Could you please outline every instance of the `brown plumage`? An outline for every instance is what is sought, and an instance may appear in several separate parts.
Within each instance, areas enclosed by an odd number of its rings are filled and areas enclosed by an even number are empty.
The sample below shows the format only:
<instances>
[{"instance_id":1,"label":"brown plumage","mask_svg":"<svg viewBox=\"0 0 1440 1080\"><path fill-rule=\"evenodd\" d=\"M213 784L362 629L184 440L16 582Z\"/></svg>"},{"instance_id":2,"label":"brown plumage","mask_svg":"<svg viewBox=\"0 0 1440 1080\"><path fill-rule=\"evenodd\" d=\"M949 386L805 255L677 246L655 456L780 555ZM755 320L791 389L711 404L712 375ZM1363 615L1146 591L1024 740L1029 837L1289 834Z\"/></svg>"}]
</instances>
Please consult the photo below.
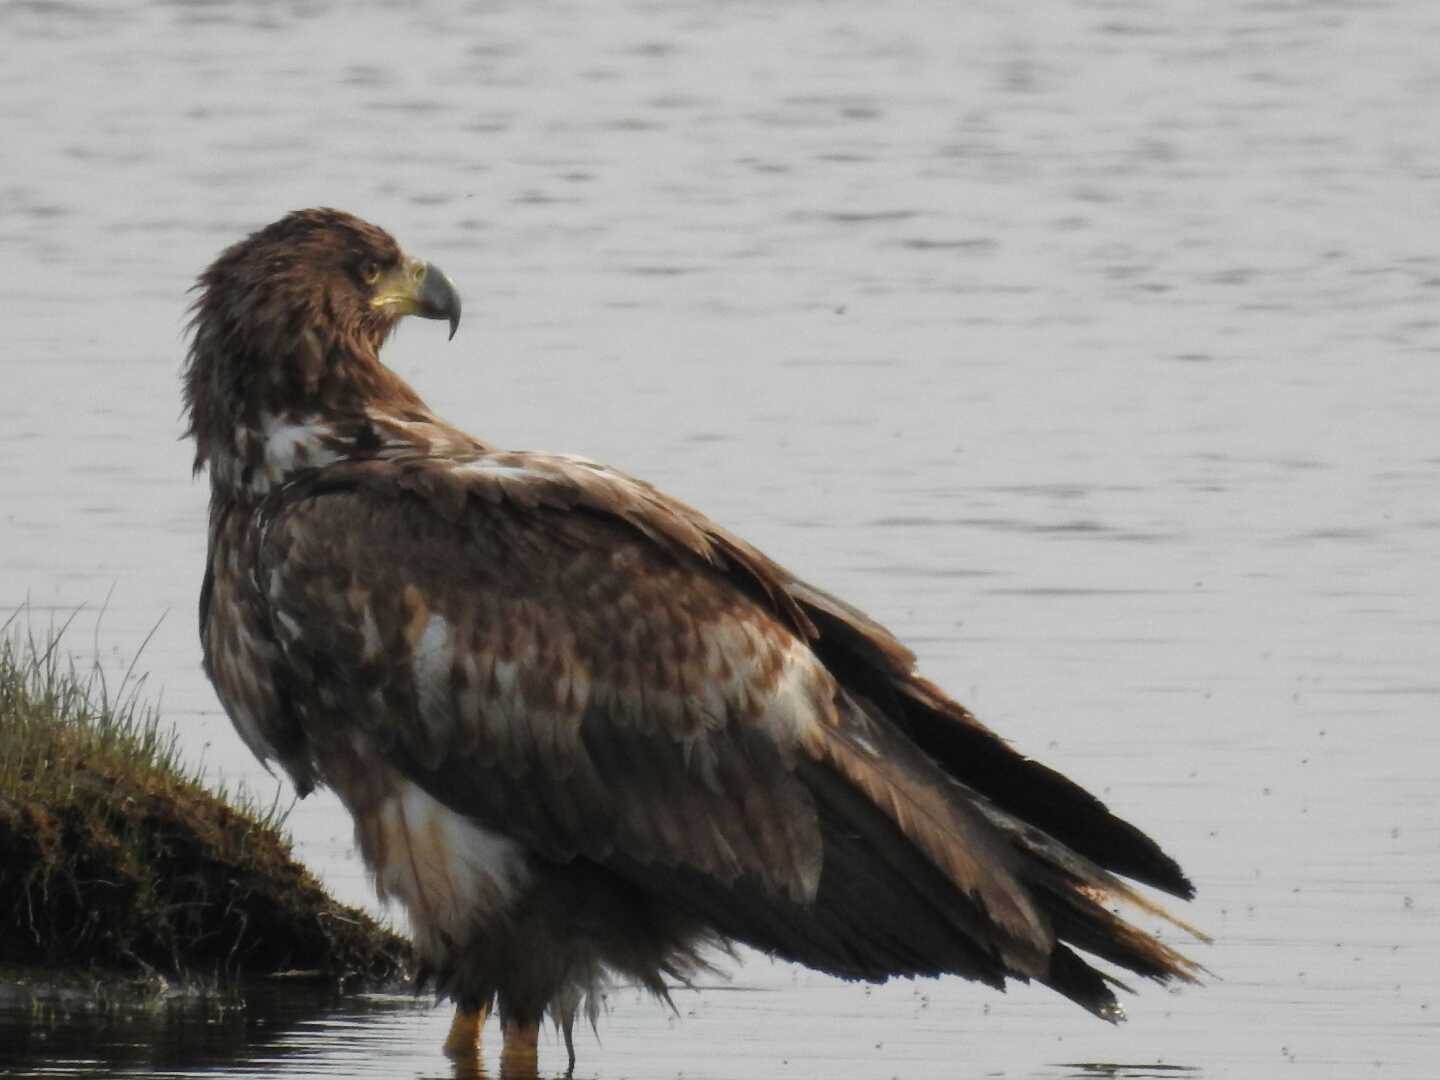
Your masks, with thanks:
<instances>
[{"instance_id":1,"label":"brown plumage","mask_svg":"<svg viewBox=\"0 0 1440 1080\"><path fill-rule=\"evenodd\" d=\"M429 978L468 1013L497 1004L508 1033L533 1048L533 1028L547 1011L567 1031L611 973L659 993L703 964L704 949L733 940L850 979L954 973L999 987L1009 978L1041 981L1106 1019L1121 1017L1108 982L1072 946L1148 978L1194 980L1195 964L1111 913L1117 899L1163 915L1118 875L1189 898L1192 885L1155 843L1063 776L1020 755L914 670L912 653L869 617L800 580L700 514L642 482L580 458L500 451L443 423L377 355L401 315L458 318L460 303L442 273L404 255L387 233L336 210L298 211L230 248L200 277L184 391L200 467L209 468L212 492L208 564L199 613L206 668L239 732L262 760L279 762L304 793L320 782L334 788L355 818L358 843L382 893L404 904Z\"/></svg>"}]
</instances>

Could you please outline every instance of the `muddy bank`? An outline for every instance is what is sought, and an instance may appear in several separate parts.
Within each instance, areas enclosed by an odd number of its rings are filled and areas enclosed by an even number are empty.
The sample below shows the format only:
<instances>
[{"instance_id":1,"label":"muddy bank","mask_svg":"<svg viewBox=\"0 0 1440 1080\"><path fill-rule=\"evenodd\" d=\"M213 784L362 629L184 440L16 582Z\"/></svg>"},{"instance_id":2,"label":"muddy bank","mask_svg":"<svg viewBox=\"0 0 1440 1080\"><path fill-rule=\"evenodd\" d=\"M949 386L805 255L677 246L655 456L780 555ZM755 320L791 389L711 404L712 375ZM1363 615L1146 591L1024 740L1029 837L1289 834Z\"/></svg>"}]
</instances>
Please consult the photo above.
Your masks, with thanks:
<instances>
[{"instance_id":1,"label":"muddy bank","mask_svg":"<svg viewBox=\"0 0 1440 1080\"><path fill-rule=\"evenodd\" d=\"M56 636L38 642L10 622L0 640L0 984L0 999L160 1001L178 994L223 994L223 987L252 979L307 981L339 989L403 984L411 969L409 944L358 910L336 903L295 859L275 813L210 788L178 763L173 735L141 699L139 683L130 679L113 691L98 673L80 670L63 657Z\"/></svg>"}]
</instances>

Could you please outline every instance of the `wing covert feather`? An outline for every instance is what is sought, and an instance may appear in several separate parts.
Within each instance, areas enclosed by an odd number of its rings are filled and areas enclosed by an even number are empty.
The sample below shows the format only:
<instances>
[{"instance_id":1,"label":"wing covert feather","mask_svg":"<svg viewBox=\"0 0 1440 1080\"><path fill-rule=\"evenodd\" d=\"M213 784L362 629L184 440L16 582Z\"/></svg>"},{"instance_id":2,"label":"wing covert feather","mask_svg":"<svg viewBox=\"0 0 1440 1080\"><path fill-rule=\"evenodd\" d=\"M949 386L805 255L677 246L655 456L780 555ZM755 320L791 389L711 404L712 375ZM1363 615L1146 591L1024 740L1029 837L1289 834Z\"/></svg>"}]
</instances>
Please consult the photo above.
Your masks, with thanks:
<instances>
[{"instance_id":1,"label":"wing covert feather","mask_svg":"<svg viewBox=\"0 0 1440 1080\"><path fill-rule=\"evenodd\" d=\"M834 682L794 634L717 570L605 515L561 512L541 498L459 501L426 498L419 470L397 478L381 469L358 468L275 499L260 555L261 584L270 598L282 650L296 677L313 681L325 711L301 718L318 755L328 740L347 740L356 727L445 802L557 859L582 855L603 862L619 847L631 858L692 867L725 882L747 873L798 900L814 894L821 867L821 841L813 799L793 772L802 734L834 711Z\"/></svg>"}]
</instances>

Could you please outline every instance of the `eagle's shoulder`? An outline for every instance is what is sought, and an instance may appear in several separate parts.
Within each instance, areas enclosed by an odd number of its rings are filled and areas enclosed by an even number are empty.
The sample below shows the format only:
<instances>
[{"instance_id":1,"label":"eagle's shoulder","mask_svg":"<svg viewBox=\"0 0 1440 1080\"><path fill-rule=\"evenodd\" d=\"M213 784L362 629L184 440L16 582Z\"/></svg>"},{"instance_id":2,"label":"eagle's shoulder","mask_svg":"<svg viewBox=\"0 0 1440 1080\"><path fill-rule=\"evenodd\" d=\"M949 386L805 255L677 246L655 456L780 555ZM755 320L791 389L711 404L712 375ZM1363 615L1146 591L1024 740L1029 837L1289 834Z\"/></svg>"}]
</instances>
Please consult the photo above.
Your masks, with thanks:
<instances>
[{"instance_id":1,"label":"eagle's shoulder","mask_svg":"<svg viewBox=\"0 0 1440 1080\"><path fill-rule=\"evenodd\" d=\"M427 444L389 443L376 454L350 456L301 473L270 494L260 514L267 530L275 519L292 518L303 505L309 528L327 530L346 527L342 520L366 507L371 514L397 509L415 529L451 526L460 533L482 538L501 531L529 536L531 544L612 543L618 535L633 534L674 558L696 562L729 577L747 593L771 608L785 625L803 638L812 639L818 631L806 610L813 607L865 617L795 578L780 565L691 506L622 471L580 456L449 445L436 452ZM352 495L347 506L324 496ZM886 633L866 619L867 627Z\"/></svg>"}]
</instances>

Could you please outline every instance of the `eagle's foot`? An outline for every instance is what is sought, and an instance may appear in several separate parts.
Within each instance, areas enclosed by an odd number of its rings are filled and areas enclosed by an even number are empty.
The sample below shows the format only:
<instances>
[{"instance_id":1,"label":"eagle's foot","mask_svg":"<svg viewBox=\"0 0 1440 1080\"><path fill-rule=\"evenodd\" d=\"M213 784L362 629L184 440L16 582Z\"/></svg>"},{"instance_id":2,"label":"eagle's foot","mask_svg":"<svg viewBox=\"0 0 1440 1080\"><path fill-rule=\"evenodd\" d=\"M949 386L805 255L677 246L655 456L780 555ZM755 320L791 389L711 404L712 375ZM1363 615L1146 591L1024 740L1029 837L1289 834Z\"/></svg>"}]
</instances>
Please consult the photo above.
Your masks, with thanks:
<instances>
[{"instance_id":1,"label":"eagle's foot","mask_svg":"<svg viewBox=\"0 0 1440 1080\"><path fill-rule=\"evenodd\" d=\"M538 1051L539 1021L524 1023L507 1020L503 1025L503 1044L501 1056L501 1077L505 1080L524 1080L538 1076Z\"/></svg>"},{"instance_id":2,"label":"eagle's foot","mask_svg":"<svg viewBox=\"0 0 1440 1080\"><path fill-rule=\"evenodd\" d=\"M455 1061L470 1061L479 1059L481 1033L487 1017L488 1010L484 1007L470 1009L458 1006L446 1039L443 1045L445 1055Z\"/></svg>"}]
</instances>

